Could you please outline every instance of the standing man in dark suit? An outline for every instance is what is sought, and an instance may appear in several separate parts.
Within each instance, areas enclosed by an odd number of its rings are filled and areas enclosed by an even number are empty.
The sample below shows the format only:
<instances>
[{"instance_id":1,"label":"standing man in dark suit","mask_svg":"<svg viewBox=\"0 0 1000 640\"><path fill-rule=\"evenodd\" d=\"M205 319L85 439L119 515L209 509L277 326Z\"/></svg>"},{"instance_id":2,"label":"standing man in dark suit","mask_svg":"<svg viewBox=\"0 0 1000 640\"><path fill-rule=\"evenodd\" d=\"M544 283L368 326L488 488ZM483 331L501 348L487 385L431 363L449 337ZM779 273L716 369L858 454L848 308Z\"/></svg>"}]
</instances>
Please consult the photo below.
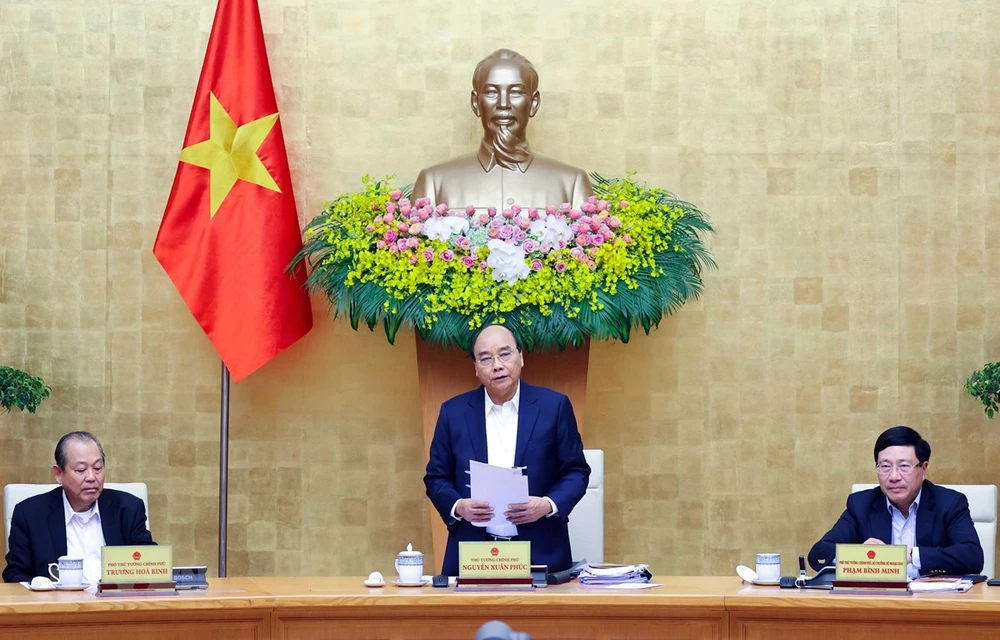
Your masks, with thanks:
<instances>
[{"instance_id":1,"label":"standing man in dark suit","mask_svg":"<svg viewBox=\"0 0 1000 640\"><path fill-rule=\"evenodd\" d=\"M5 582L29 581L36 576L48 576L48 565L64 555L83 558L84 581L93 585L99 580L101 569L101 547L108 545L155 545L146 526L146 513L142 500L128 493L104 488L105 455L101 444L91 433L75 431L62 436L56 447L53 474L60 487L46 493L26 499L14 507L3 578Z\"/></svg>"},{"instance_id":2,"label":"standing man in dark suit","mask_svg":"<svg viewBox=\"0 0 1000 640\"><path fill-rule=\"evenodd\" d=\"M567 517L585 493L590 472L570 401L565 395L519 381L523 360L520 343L512 331L501 325L489 325L476 334L470 354L482 386L448 400L442 405L430 449L430 456L424 480L427 494L450 530L442 571L443 575L458 575L458 545L459 541L530 540L532 564L546 564L551 572L572 566ZM525 467L530 498L526 504L496 505L470 499L468 470L470 459L505 467ZM499 528L486 528L473 524L488 522L499 508L509 524Z\"/></svg>"},{"instance_id":3,"label":"standing man in dark suit","mask_svg":"<svg viewBox=\"0 0 1000 640\"><path fill-rule=\"evenodd\" d=\"M904 545L908 547L908 573L910 578L932 574L978 574L983 570L984 554L971 517L967 498L962 493L936 485L925 479L931 452L930 445L914 430L905 426L897 426L884 431L875 442L874 453L879 487L849 495L846 509L832 529L809 552L810 565L816 570L835 561L835 544L842 543L884 544Z\"/></svg>"}]
</instances>

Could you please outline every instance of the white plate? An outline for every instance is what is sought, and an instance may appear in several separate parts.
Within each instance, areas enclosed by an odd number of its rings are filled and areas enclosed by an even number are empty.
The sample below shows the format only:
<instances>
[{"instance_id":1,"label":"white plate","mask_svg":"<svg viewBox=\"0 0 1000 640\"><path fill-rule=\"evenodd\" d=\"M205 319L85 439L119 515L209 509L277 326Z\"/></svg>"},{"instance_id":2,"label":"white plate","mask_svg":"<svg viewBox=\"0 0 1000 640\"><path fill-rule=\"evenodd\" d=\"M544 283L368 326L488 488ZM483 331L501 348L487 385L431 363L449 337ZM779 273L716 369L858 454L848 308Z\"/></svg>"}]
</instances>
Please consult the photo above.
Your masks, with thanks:
<instances>
[{"instance_id":1,"label":"white plate","mask_svg":"<svg viewBox=\"0 0 1000 640\"><path fill-rule=\"evenodd\" d=\"M422 580L418 582L404 582L397 579L392 581L392 583L398 586L403 587L421 587L431 583L427 580Z\"/></svg>"},{"instance_id":2,"label":"white plate","mask_svg":"<svg viewBox=\"0 0 1000 640\"><path fill-rule=\"evenodd\" d=\"M57 590L72 591L81 591L86 589L89 585L85 583L78 585L62 585L58 583L53 583Z\"/></svg>"}]
</instances>

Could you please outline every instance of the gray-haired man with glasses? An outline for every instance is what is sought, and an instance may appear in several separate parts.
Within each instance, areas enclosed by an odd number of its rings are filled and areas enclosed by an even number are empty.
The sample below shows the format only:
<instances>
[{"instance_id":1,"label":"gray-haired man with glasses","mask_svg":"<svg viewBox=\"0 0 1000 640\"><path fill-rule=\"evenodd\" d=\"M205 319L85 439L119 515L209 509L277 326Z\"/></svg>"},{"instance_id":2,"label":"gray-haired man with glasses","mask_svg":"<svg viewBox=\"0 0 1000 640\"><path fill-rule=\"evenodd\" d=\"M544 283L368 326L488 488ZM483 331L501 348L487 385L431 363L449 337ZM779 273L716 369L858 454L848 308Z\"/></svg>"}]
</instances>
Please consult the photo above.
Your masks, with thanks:
<instances>
[{"instance_id":1,"label":"gray-haired man with glasses","mask_svg":"<svg viewBox=\"0 0 1000 640\"><path fill-rule=\"evenodd\" d=\"M906 545L909 551L908 575L912 578L920 575L943 574L955 575L979 574L983 568L984 554L970 514L967 498L962 493L933 484L925 478L931 452L930 445L914 430L905 426L897 426L886 430L878 438L874 446L875 468L880 487L852 494L847 501L847 507L833 528L814 545L809 554L810 565L816 570L835 562L835 545L839 543L887 544Z\"/></svg>"}]
</instances>

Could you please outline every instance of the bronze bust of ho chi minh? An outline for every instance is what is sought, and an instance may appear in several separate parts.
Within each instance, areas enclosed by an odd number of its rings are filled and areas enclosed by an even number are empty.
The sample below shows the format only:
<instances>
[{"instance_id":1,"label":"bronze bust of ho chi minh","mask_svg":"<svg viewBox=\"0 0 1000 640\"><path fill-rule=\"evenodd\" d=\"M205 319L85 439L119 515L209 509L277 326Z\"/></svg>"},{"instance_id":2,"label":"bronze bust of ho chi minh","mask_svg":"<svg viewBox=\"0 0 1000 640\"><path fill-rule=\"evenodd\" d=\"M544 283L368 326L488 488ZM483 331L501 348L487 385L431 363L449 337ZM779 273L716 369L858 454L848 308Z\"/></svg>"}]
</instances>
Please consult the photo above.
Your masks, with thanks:
<instances>
[{"instance_id":1,"label":"bronze bust of ho chi minh","mask_svg":"<svg viewBox=\"0 0 1000 640\"><path fill-rule=\"evenodd\" d=\"M456 157L421 171L414 185L412 199L427 197L433 206L443 203L454 209L471 205L482 209L493 207L500 211L515 204L523 208L557 206L567 203L579 208L593 193L587 174L582 170L532 151L527 139L527 124L539 109L538 73L524 56L507 49L499 49L482 60L475 69L471 97L472 110L481 120L484 132L478 152Z\"/></svg>"}]
</instances>

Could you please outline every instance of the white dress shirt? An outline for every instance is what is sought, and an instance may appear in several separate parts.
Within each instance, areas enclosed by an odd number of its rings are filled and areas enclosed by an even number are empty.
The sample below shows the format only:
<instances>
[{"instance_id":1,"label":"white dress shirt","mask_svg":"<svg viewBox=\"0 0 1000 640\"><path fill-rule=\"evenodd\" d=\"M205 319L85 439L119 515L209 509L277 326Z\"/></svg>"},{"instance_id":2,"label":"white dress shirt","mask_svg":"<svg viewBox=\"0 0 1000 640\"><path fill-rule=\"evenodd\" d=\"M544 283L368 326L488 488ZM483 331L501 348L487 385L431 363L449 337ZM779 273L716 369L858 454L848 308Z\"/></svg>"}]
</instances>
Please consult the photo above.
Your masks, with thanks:
<instances>
[{"instance_id":1,"label":"white dress shirt","mask_svg":"<svg viewBox=\"0 0 1000 640\"><path fill-rule=\"evenodd\" d=\"M922 493L922 488L908 510L908 516L904 518L901 512L886 498L887 507L892 519L892 535L891 544L898 545L905 545L912 550L911 560L907 567L907 574L910 579L919 577L921 565L920 561L919 550L916 546L916 523L918 508Z\"/></svg>"},{"instance_id":2,"label":"white dress shirt","mask_svg":"<svg viewBox=\"0 0 1000 640\"><path fill-rule=\"evenodd\" d=\"M500 405L494 403L485 389L485 417L487 442L488 464L510 468L514 466L517 437L520 388L519 381L514 396L508 401ZM516 524L507 524L499 527L486 527L487 532L498 536L511 537L518 535ZM545 496L551 507L551 512L547 517L557 513L557 506L549 497ZM460 519L456 512L457 500L451 511L452 518ZM507 505L492 505L495 510L507 511Z\"/></svg>"},{"instance_id":3,"label":"white dress shirt","mask_svg":"<svg viewBox=\"0 0 1000 640\"><path fill-rule=\"evenodd\" d=\"M100 580L101 572L101 549L105 544L99 508L97 501L87 512L75 512L70 505L64 490L62 494L63 498L67 545L67 556L83 558L83 579L85 583L94 585Z\"/></svg>"}]
</instances>

